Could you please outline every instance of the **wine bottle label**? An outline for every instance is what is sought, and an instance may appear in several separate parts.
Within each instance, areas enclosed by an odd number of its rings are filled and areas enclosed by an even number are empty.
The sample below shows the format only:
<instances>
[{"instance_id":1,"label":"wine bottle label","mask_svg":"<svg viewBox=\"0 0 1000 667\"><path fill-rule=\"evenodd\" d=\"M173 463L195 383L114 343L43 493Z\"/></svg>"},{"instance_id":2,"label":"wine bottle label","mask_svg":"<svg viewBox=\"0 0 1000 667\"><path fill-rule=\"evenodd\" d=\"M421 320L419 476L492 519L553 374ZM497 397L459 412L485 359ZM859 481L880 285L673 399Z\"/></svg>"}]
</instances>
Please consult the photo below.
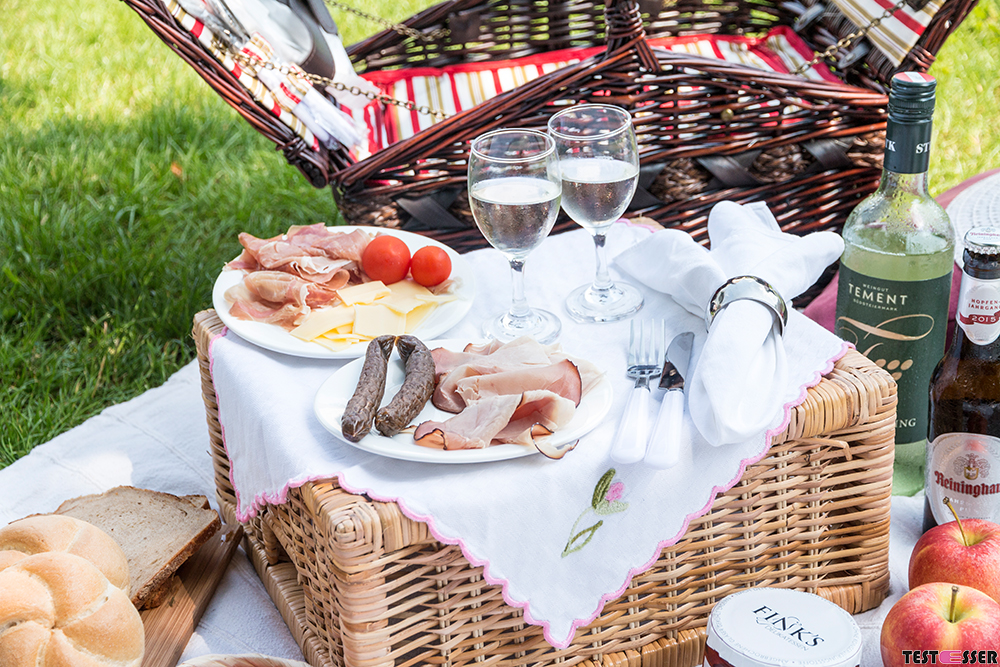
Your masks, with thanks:
<instances>
[{"instance_id":1,"label":"wine bottle label","mask_svg":"<svg viewBox=\"0 0 1000 667\"><path fill-rule=\"evenodd\" d=\"M932 129L932 120L913 122L899 122L890 118L887 123L884 168L895 173L904 174L922 173L928 170Z\"/></svg>"},{"instance_id":2,"label":"wine bottle label","mask_svg":"<svg viewBox=\"0 0 1000 667\"><path fill-rule=\"evenodd\" d=\"M929 447L926 471L925 488L931 511L938 525L955 520L944 499L948 499L961 519L973 518L984 519L996 522L1000 521L1000 438L987 435L964 433L947 433L936 437Z\"/></svg>"},{"instance_id":3,"label":"wine bottle label","mask_svg":"<svg viewBox=\"0 0 1000 667\"><path fill-rule=\"evenodd\" d=\"M964 274L962 279L956 320L969 340L978 345L990 344L1000 337L1000 280L983 280Z\"/></svg>"},{"instance_id":4,"label":"wine bottle label","mask_svg":"<svg viewBox=\"0 0 1000 667\"><path fill-rule=\"evenodd\" d=\"M951 272L934 279L918 281L896 281L873 278L859 273L842 263L839 277L836 326L835 333L855 346L863 354L890 373L898 385L897 404L896 443L910 443L926 439L928 430L928 396L931 373L944 352L951 279Z\"/></svg>"}]
</instances>

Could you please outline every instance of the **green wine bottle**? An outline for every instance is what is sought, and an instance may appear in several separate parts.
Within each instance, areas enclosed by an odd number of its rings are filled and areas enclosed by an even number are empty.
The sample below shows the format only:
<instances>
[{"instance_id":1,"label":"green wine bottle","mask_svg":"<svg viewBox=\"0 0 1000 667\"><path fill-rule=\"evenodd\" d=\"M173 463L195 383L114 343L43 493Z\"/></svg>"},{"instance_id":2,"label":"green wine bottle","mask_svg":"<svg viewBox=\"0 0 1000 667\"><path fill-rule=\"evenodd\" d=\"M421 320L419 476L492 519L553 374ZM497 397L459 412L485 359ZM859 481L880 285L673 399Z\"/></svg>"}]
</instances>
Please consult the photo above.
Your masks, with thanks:
<instances>
[{"instance_id":1,"label":"green wine bottle","mask_svg":"<svg viewBox=\"0 0 1000 667\"><path fill-rule=\"evenodd\" d=\"M889 99L884 168L878 189L851 212L843 231L845 249L841 259L835 332L892 375L898 386L893 493L911 495L923 488L928 418L928 394L931 375L944 350L954 257L954 229L946 213L929 194L927 174L936 83L932 76L908 71L892 77Z\"/></svg>"}]
</instances>

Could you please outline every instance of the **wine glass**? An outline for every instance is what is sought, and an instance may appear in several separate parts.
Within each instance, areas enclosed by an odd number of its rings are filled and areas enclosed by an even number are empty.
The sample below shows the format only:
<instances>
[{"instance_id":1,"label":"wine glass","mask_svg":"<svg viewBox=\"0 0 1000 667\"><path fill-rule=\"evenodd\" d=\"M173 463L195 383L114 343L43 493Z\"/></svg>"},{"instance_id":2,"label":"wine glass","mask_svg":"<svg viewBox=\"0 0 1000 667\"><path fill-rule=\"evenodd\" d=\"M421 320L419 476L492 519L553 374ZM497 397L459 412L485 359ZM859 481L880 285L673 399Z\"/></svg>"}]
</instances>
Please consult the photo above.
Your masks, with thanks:
<instances>
[{"instance_id":1,"label":"wine glass","mask_svg":"<svg viewBox=\"0 0 1000 667\"><path fill-rule=\"evenodd\" d=\"M561 329L561 321L554 313L529 307L525 296L523 274L525 258L549 233L558 215L561 189L557 158L553 140L543 132L526 129L501 129L479 136L472 142L468 173L468 189L472 212L477 226L489 243L508 259L512 272L513 293L510 310L485 322L483 332L489 336L505 342L527 334L542 343L554 342Z\"/></svg>"},{"instance_id":2,"label":"wine glass","mask_svg":"<svg viewBox=\"0 0 1000 667\"><path fill-rule=\"evenodd\" d=\"M630 113L614 105L586 104L571 107L551 116L547 129L556 142L562 183L562 207L571 219L592 233L594 239L597 265L594 283L577 288L567 297L566 307L571 317L580 322L607 322L619 320L637 312L643 305L642 293L634 286L625 282L613 282L609 273L605 245L607 232L613 223L624 213L636 189L639 172L638 151Z\"/></svg>"}]
</instances>

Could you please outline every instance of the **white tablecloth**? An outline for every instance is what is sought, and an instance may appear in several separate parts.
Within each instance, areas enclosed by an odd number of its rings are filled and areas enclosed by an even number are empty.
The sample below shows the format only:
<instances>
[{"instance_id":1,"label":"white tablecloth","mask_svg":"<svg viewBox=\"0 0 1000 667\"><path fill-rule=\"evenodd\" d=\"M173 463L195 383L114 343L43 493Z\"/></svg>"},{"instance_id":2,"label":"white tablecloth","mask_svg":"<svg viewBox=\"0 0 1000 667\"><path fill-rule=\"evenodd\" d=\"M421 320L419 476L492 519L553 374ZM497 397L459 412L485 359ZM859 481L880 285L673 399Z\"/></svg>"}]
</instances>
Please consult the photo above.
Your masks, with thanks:
<instances>
[{"instance_id":1,"label":"white tablecloth","mask_svg":"<svg viewBox=\"0 0 1000 667\"><path fill-rule=\"evenodd\" d=\"M482 566L485 581L501 587L506 604L522 609L525 621L542 627L547 642L560 649L569 645L577 629L597 617L605 601L619 598L633 576L650 568L663 548L681 539L689 521L706 513L716 495L738 483L744 468L766 456L769 434L783 432L791 409L846 350L845 343L798 312L791 312L781 345L783 373L769 385L766 373L752 374L770 395L770 414L752 416L759 430L746 440L711 447L685 418L678 465L661 471L644 464L615 464L609 450L633 382L625 374L630 321L582 325L563 317L561 348L601 368L611 391L603 405L610 408L578 442L576 449L555 463L537 454L504 461L464 465L403 461L361 450L331 435L320 422L313 403L328 381L345 369L345 361L304 359L264 350L230 333L212 340L210 355L221 428L231 464L231 480L237 499L236 518L246 521L261 504L285 502L288 490L311 480L337 478L344 489L380 500L396 502L406 516L426 523L439 542L459 545L469 562ZM526 291L532 303L561 313L564 296L593 277L593 237L582 229L547 238L527 259ZM481 323L506 305L511 271L498 251L488 248L465 255L477 280L470 312L442 336L462 342L479 340ZM663 319L670 335L704 326L704 322L661 293L641 285L645 301L639 320ZM607 238L611 257L652 239L653 233L645 226L617 224ZM713 363L736 370L741 365L717 349ZM344 402L354 389L354 377L335 393ZM586 396L579 411L599 413L599 402L588 407ZM763 405L742 405L743 411L767 411ZM770 314L758 307L766 321L763 336L770 327ZM662 393L656 389L650 402L656 409ZM617 261L611 271L613 279L622 280ZM336 422L340 413L331 408L324 414ZM725 376L721 371L714 377L717 390ZM760 354L751 357L755 364L764 365ZM592 507L594 495L606 500ZM727 421L730 432L738 425Z\"/></svg>"},{"instance_id":2,"label":"white tablecloth","mask_svg":"<svg viewBox=\"0 0 1000 667\"><path fill-rule=\"evenodd\" d=\"M34 449L29 455L0 471L0 525L32 513L53 511L64 499L126 484L180 494L203 494L215 500L207 430L197 366L192 362L165 384L121 405L114 406L76 428ZM258 653L299 660L302 656L244 554L239 552L183 655L182 660L209 653ZM919 534L923 499L919 497L893 499L890 555L892 575L890 599L879 608L856 617L864 630L866 644L862 665L879 666L878 635L881 623L892 602L906 591L906 568L910 551Z\"/></svg>"}]
</instances>

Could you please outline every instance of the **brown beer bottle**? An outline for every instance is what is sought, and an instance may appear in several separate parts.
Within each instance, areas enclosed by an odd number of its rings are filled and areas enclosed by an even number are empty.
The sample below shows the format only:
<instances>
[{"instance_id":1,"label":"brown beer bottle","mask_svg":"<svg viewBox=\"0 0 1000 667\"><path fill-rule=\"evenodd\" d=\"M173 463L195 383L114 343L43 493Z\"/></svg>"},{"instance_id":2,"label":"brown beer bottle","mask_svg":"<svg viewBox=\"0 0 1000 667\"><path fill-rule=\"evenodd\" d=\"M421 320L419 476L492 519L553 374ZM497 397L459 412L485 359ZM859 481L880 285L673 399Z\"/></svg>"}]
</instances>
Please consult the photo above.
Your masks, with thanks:
<instances>
[{"instance_id":1,"label":"brown beer bottle","mask_svg":"<svg viewBox=\"0 0 1000 667\"><path fill-rule=\"evenodd\" d=\"M930 404L925 489L924 531L954 519L944 500L950 501L960 518L981 518L1000 523L1000 227L972 228L965 237L964 263L954 337L951 346L933 372L930 388Z\"/></svg>"}]
</instances>

